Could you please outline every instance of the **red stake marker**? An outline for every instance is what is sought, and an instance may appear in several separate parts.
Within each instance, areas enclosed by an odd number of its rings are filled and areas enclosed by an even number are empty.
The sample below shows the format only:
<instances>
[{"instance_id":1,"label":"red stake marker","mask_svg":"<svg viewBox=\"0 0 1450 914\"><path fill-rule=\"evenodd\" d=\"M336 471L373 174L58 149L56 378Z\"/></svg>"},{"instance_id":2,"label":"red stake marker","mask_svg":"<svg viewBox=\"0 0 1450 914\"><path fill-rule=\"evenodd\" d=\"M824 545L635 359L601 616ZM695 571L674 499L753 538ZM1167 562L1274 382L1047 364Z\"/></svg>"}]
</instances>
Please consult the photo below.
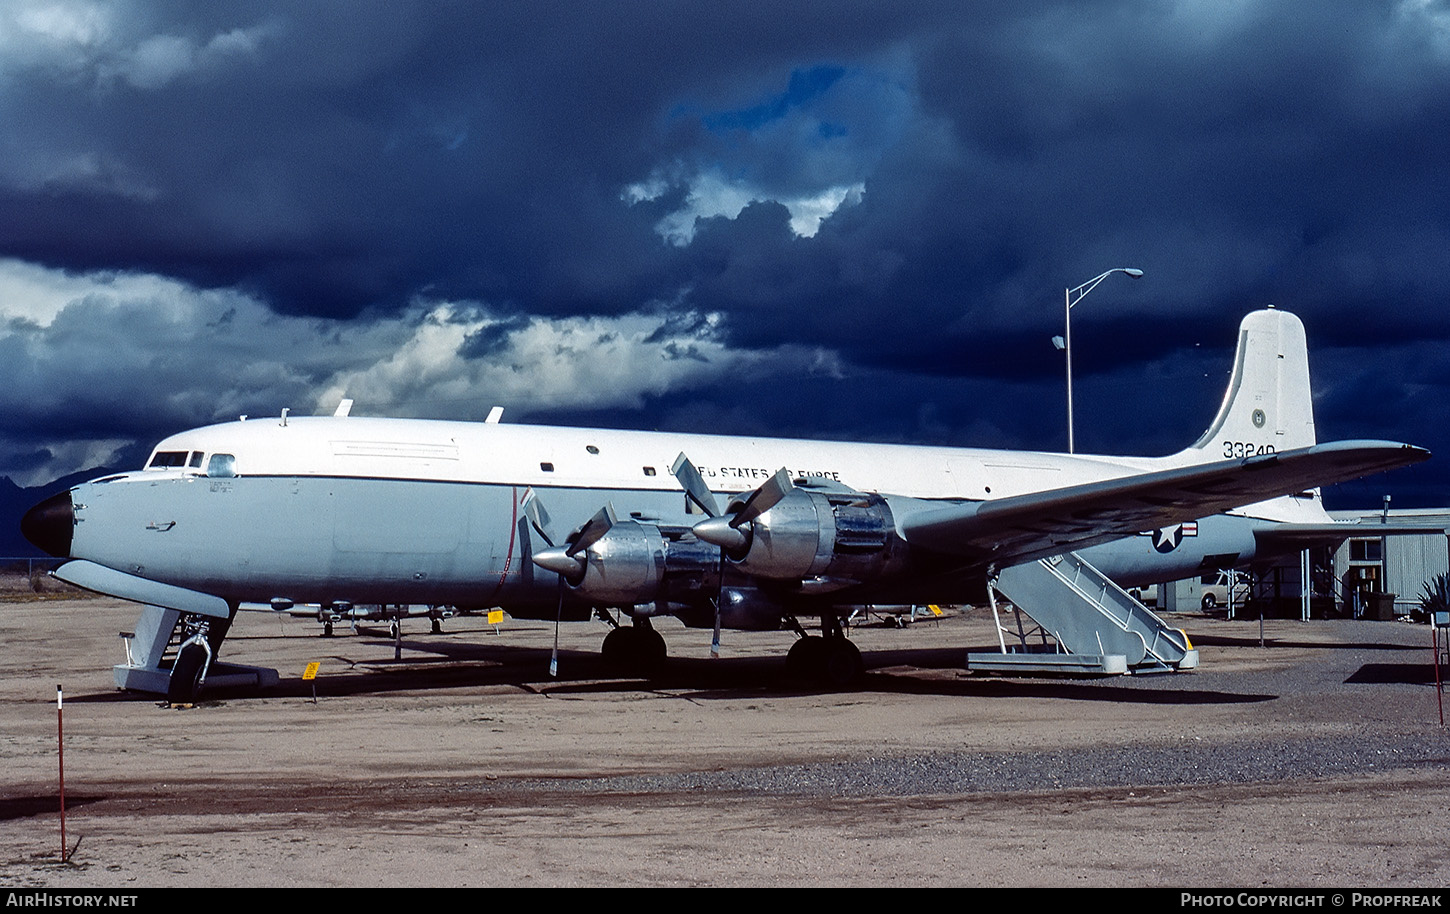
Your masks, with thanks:
<instances>
[{"instance_id":1,"label":"red stake marker","mask_svg":"<svg viewBox=\"0 0 1450 914\"><path fill-rule=\"evenodd\" d=\"M61 838L61 862L65 864L67 856L67 848L65 828L64 770L63 745L63 695L61 685L57 684L57 714L58 736L60 820Z\"/></svg>"}]
</instances>

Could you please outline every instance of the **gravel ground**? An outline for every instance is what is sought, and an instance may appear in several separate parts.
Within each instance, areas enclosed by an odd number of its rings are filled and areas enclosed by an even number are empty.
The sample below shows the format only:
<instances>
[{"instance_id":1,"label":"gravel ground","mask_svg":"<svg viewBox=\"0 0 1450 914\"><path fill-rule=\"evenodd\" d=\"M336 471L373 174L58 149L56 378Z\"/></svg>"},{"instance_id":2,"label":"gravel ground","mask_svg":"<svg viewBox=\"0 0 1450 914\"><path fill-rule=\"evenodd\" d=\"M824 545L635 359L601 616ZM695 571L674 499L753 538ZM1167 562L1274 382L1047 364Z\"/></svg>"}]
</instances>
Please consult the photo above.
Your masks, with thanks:
<instances>
[{"instance_id":1,"label":"gravel ground","mask_svg":"<svg viewBox=\"0 0 1450 914\"><path fill-rule=\"evenodd\" d=\"M566 784L569 791L631 793L707 790L766 795L896 797L1010 792L1057 788L1154 787L1247 783L1287 779L1344 777L1399 769L1450 770L1450 749L1443 734L1431 733L1393 739L1341 737L1295 741L1234 743L1214 746L1098 748L1030 753L939 753L922 756L872 758L805 765L759 767L722 772L573 779ZM508 785L511 790L561 789L556 781L523 778ZM488 783L474 788L488 790Z\"/></svg>"},{"instance_id":2,"label":"gravel ground","mask_svg":"<svg viewBox=\"0 0 1450 914\"><path fill-rule=\"evenodd\" d=\"M904 629L866 624L852 631L870 670L862 687L845 693L804 688L783 676L789 633L727 633L723 660L707 660L709 633L662 626L674 659L656 681L610 678L594 656L603 626L572 623L560 631L560 678L546 676L554 628L536 623L450 619L443 635L426 635L426 623L406 623L399 660L384 628L320 639L316 624L263 613L243 616L224 649L225 660L277 667L284 682L264 694L214 693L184 711L112 688L109 665L122 658L115 632L132 627L135 609L109 600L0 603L0 634L11 657L0 685L0 885L62 887L239 886L956 885L1427 888L1450 886L1444 815L1450 804L1450 739L1439 721L1428 628L1398 623L1267 621L1261 647L1258 623L1175 616L1201 650L1202 668L1190 674L1063 680L967 676L962 652L994 643L990 617L979 610ZM58 860L55 683L64 683L69 863ZM300 669L311 660L323 663L315 701Z\"/></svg>"}]
</instances>

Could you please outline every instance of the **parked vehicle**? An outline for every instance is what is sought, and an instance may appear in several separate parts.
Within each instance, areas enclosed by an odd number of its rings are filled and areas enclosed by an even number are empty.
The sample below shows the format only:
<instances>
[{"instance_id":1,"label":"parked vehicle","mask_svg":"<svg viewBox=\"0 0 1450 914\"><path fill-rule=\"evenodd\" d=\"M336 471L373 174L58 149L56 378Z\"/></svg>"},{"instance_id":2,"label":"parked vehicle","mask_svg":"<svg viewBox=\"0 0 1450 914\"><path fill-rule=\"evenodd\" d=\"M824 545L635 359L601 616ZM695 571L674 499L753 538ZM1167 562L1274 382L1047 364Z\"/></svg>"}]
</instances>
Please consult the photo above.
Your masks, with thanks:
<instances>
[{"instance_id":1,"label":"parked vehicle","mask_svg":"<svg viewBox=\"0 0 1450 914\"><path fill-rule=\"evenodd\" d=\"M1249 574L1245 572L1230 569L1206 573L1201 579L1201 606L1206 611L1227 605L1231 602L1236 606L1243 606L1250 594Z\"/></svg>"}]
</instances>

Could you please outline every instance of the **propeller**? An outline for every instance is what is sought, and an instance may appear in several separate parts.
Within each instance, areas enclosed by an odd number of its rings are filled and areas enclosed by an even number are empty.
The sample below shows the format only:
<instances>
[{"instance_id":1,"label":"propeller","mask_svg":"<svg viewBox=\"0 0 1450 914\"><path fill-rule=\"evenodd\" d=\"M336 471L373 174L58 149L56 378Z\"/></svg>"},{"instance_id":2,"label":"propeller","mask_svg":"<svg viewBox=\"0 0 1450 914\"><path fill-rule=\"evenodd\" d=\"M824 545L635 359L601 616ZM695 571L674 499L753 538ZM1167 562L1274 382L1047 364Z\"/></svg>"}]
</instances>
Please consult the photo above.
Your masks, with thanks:
<instances>
[{"instance_id":1,"label":"propeller","mask_svg":"<svg viewBox=\"0 0 1450 914\"><path fill-rule=\"evenodd\" d=\"M698 538L721 548L719 580L722 588L714 597L714 629L710 652L712 658L720 657L723 593L726 553L742 550L750 543L750 532L739 528L753 521L787 496L794 488L784 467L750 494L734 513L727 515L720 510L718 502L701 475L685 453L680 452L670 470L683 487L688 498L704 511L708 518L694 525L693 530Z\"/></svg>"},{"instance_id":2,"label":"propeller","mask_svg":"<svg viewBox=\"0 0 1450 914\"><path fill-rule=\"evenodd\" d=\"M721 517L721 512L717 500L704 481L702 476L684 452L680 452L671 468L671 472L684 488L688 498L698 506L711 519ZM711 600L714 610L714 623L710 654L711 659L720 659L722 616L721 608L722 594L718 589L715 597ZM719 580L722 590L725 570L725 556L723 548L720 555Z\"/></svg>"},{"instance_id":3,"label":"propeller","mask_svg":"<svg viewBox=\"0 0 1450 914\"><path fill-rule=\"evenodd\" d=\"M588 521L569 535L562 546L556 544L556 538L552 532L552 520L537 494L530 487L522 498L525 513L532 527L550 548L535 551L532 557L534 563L559 575L559 593L554 640L549 669L549 676L557 678L559 632L567 587L580 582L587 567L586 550L605 536L618 521L611 504L607 504Z\"/></svg>"},{"instance_id":4,"label":"propeller","mask_svg":"<svg viewBox=\"0 0 1450 914\"><path fill-rule=\"evenodd\" d=\"M782 468L763 484L752 491L739 508L733 514L712 516L694 526L695 536L735 554L749 545L750 539L750 529L744 528L788 496L795 488L786 469Z\"/></svg>"}]
</instances>

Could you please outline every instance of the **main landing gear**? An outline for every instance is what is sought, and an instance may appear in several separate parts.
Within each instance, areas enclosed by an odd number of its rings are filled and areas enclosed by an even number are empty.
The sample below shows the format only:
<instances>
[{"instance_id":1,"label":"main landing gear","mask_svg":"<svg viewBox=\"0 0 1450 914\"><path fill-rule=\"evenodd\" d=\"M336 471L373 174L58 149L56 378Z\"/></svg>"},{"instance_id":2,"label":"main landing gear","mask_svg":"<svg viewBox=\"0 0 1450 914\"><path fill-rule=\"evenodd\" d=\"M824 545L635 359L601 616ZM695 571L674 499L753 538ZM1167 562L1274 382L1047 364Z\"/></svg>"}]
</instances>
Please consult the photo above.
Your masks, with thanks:
<instances>
[{"instance_id":1,"label":"main landing gear","mask_svg":"<svg viewBox=\"0 0 1450 914\"><path fill-rule=\"evenodd\" d=\"M857 684L864 675L865 667L860 651L847 636L839 615L827 614L822 617L821 635L809 635L794 617L788 616L782 621L800 636L786 655L786 668L791 677L834 688L844 688ZM627 675L654 676L664 667L667 657L667 648L663 637L654 630L648 617L634 617L630 625L621 625L606 611L596 610L597 617L612 627L602 643L601 656L607 665Z\"/></svg>"},{"instance_id":2,"label":"main landing gear","mask_svg":"<svg viewBox=\"0 0 1450 914\"><path fill-rule=\"evenodd\" d=\"M793 677L822 683L833 688L850 686L859 681L864 674L864 664L859 650L846 636L838 616L828 614L822 617L822 636L808 635L794 617L787 617L785 621L800 636L787 654L786 663L788 673Z\"/></svg>"},{"instance_id":3,"label":"main landing gear","mask_svg":"<svg viewBox=\"0 0 1450 914\"><path fill-rule=\"evenodd\" d=\"M613 626L605 638L601 650L602 657L608 665L629 674L652 675L659 672L664 665L667 657L667 647L663 637L653 627L647 617L635 617L630 626L621 626L606 613L600 613L601 618Z\"/></svg>"}]
</instances>

